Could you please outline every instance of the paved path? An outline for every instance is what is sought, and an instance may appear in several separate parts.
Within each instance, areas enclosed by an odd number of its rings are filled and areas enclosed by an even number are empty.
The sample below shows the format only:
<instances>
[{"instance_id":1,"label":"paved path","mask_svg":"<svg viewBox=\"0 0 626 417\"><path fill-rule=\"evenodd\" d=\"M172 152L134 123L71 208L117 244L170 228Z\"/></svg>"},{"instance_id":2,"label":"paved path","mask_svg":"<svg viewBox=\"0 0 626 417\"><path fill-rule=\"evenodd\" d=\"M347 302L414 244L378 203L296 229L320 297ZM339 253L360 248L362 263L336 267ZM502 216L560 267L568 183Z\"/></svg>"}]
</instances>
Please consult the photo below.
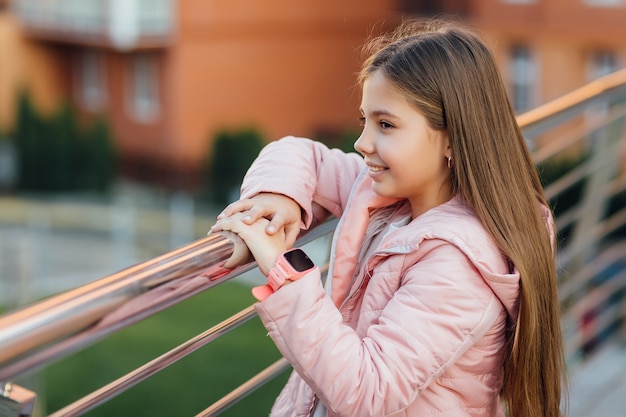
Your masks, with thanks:
<instances>
[{"instance_id":1,"label":"paved path","mask_svg":"<svg viewBox=\"0 0 626 417\"><path fill-rule=\"evenodd\" d=\"M169 199L157 199L153 197L144 201L135 201L140 193L130 192L113 200L113 205L86 200L20 199L0 195L0 304L20 305L37 298L59 292L105 276L183 245L205 236L215 216L202 208L195 207L190 199L180 196Z\"/></svg>"},{"instance_id":2,"label":"paved path","mask_svg":"<svg viewBox=\"0 0 626 417\"><path fill-rule=\"evenodd\" d=\"M569 417L626 417L626 347L623 341L619 341L607 345L586 363L571 372L570 379L570 410Z\"/></svg>"}]
</instances>

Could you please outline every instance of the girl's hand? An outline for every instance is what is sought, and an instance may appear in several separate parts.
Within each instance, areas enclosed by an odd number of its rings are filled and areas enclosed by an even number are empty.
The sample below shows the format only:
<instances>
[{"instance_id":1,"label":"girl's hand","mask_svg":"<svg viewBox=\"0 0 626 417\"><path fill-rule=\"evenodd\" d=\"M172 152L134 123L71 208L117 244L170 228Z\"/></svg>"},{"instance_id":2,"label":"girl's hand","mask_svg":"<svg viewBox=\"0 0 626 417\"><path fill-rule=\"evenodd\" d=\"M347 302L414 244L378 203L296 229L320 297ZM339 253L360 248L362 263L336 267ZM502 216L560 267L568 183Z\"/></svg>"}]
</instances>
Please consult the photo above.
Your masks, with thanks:
<instances>
[{"instance_id":1,"label":"girl's hand","mask_svg":"<svg viewBox=\"0 0 626 417\"><path fill-rule=\"evenodd\" d=\"M287 249L286 238L283 230L278 231L271 235L266 233L266 229L270 221L264 218L260 218L251 224L244 223L243 219L248 214L240 213L236 213L228 217L218 220L214 227L215 231L223 231L235 233L243 240L254 257L262 273L267 276L270 270L275 265L277 257Z\"/></svg>"},{"instance_id":2,"label":"girl's hand","mask_svg":"<svg viewBox=\"0 0 626 417\"><path fill-rule=\"evenodd\" d=\"M223 266L228 269L232 269L238 266L246 264L252 262L254 259L250 251L244 241L236 234L232 232L228 231L220 231L219 233L221 234L233 243L233 253L230 258L227 259Z\"/></svg>"},{"instance_id":3,"label":"girl's hand","mask_svg":"<svg viewBox=\"0 0 626 417\"><path fill-rule=\"evenodd\" d=\"M245 214L242 218L244 223L251 225L261 218L269 220L266 224L265 231L268 235L274 235L280 232L284 232L285 240L285 244L287 248L291 248L300 232L301 218L301 207L292 199L282 194L268 193L261 193L249 199L243 199L230 204L217 216L218 222L210 230L214 232L221 230L217 228L220 221L237 213Z\"/></svg>"}]
</instances>

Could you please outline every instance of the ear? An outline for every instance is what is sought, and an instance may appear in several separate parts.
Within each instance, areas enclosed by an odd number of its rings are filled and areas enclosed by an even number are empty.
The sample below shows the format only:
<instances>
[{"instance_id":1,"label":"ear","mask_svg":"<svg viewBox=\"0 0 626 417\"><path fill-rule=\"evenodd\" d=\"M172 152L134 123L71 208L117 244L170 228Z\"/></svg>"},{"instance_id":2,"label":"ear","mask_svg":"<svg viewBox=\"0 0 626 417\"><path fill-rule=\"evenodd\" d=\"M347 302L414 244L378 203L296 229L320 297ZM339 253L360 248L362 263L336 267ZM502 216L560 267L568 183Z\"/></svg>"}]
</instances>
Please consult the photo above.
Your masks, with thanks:
<instances>
[{"instance_id":1,"label":"ear","mask_svg":"<svg viewBox=\"0 0 626 417\"><path fill-rule=\"evenodd\" d=\"M449 136L447 131L441 131L441 135L442 145L444 149L444 157L447 159L452 158L452 149L451 151Z\"/></svg>"}]
</instances>

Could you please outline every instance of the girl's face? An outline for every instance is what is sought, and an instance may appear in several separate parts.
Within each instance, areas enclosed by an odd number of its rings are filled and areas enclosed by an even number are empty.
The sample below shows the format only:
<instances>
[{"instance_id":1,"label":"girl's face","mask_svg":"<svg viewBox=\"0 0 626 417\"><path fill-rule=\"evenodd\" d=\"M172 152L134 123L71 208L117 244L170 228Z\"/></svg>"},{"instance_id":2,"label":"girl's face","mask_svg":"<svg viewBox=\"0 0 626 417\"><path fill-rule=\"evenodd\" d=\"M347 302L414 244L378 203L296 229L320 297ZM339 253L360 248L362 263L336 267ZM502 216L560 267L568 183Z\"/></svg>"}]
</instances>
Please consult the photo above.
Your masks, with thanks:
<instances>
[{"instance_id":1,"label":"girl's face","mask_svg":"<svg viewBox=\"0 0 626 417\"><path fill-rule=\"evenodd\" d=\"M355 144L355 149L362 154L369 169L369 175L373 181L373 191L382 196L408 199L411 205L413 218L436 206L449 200L452 196L451 189L450 170L447 165L447 158L451 156L447 132L432 129L423 115L387 80L382 71L377 70L364 81L361 106L363 131Z\"/></svg>"}]
</instances>

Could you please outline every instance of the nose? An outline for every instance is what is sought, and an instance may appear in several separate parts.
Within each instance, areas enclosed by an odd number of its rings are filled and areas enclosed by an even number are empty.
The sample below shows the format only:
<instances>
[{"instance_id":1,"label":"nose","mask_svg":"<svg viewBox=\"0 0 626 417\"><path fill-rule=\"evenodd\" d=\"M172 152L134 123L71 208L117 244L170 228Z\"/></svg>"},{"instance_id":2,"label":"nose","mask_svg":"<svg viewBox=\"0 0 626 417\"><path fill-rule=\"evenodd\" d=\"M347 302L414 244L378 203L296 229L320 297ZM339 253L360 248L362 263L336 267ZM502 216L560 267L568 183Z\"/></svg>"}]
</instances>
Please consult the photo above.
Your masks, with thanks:
<instances>
[{"instance_id":1,"label":"nose","mask_svg":"<svg viewBox=\"0 0 626 417\"><path fill-rule=\"evenodd\" d=\"M370 154L373 153L373 141L370 139L366 128L364 128L361 133L361 134L354 144L354 149L362 155Z\"/></svg>"}]
</instances>

